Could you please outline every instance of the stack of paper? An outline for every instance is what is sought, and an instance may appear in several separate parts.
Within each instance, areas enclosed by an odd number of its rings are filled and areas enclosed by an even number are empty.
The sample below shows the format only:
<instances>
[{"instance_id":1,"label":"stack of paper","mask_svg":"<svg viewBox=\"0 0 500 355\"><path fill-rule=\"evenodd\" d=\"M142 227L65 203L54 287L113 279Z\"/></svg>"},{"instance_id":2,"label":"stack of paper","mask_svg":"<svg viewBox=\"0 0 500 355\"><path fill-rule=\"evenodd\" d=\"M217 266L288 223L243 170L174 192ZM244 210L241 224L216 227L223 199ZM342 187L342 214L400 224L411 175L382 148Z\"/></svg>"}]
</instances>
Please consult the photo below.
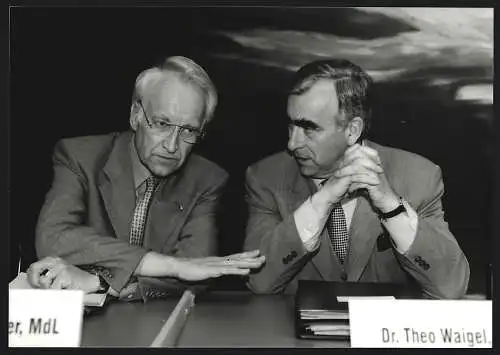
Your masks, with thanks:
<instances>
[{"instance_id":1,"label":"stack of paper","mask_svg":"<svg viewBox=\"0 0 500 355\"><path fill-rule=\"evenodd\" d=\"M395 299L394 295L399 295L398 285L374 283L335 282L331 282L311 280L300 280L298 289L295 300L295 310L296 336L300 338L311 339L334 339L343 340L350 337L349 310L348 304L350 300L357 299Z\"/></svg>"},{"instance_id":2,"label":"stack of paper","mask_svg":"<svg viewBox=\"0 0 500 355\"><path fill-rule=\"evenodd\" d=\"M319 336L326 336L349 337L350 333L349 322L349 315L347 307L337 310L305 309L299 310L301 323L305 325L305 330ZM336 299L339 304L346 303L352 299L396 299L392 296L337 296Z\"/></svg>"},{"instance_id":3,"label":"stack of paper","mask_svg":"<svg viewBox=\"0 0 500 355\"><path fill-rule=\"evenodd\" d=\"M349 324L313 324L307 326L307 329L315 335L322 335L343 336L347 337L350 335L350 331Z\"/></svg>"},{"instance_id":4,"label":"stack of paper","mask_svg":"<svg viewBox=\"0 0 500 355\"><path fill-rule=\"evenodd\" d=\"M92 294L84 294L84 306L102 307L106 299L106 294L90 293ZM17 277L9 283L9 289L34 289L29 283L27 279L27 274L22 272L17 275Z\"/></svg>"}]
</instances>

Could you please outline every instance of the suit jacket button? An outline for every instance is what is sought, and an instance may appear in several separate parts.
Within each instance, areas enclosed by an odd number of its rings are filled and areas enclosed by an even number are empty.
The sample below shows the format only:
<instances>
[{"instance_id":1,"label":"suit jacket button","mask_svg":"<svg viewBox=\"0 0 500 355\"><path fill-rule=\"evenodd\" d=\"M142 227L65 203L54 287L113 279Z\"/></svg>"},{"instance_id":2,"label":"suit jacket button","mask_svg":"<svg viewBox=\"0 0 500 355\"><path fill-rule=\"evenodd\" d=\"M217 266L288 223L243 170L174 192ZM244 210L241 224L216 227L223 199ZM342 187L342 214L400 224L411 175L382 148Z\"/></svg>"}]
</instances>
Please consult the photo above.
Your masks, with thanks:
<instances>
[{"instance_id":1,"label":"suit jacket button","mask_svg":"<svg viewBox=\"0 0 500 355\"><path fill-rule=\"evenodd\" d=\"M342 281L347 281L347 273L344 271L342 272L340 277Z\"/></svg>"}]
</instances>

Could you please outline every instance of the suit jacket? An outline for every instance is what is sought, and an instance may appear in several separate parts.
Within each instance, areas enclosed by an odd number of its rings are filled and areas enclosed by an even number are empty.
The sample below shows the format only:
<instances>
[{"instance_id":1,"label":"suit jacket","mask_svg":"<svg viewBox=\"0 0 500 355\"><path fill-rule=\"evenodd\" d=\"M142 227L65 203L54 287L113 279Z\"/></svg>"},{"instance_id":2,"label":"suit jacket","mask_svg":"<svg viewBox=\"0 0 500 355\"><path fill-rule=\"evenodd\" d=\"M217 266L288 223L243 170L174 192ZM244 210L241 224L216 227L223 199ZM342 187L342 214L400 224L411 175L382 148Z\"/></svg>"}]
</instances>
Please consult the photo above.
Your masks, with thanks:
<instances>
[{"instance_id":1,"label":"suit jacket","mask_svg":"<svg viewBox=\"0 0 500 355\"><path fill-rule=\"evenodd\" d=\"M368 146L378 151L387 179L396 193L403 197L418 214L418 226L415 239L407 253L403 255L396 251L391 239L366 197L359 197L349 231L350 247L344 266L339 263L333 252L326 228L322 232L319 249L311 254L307 252L298 234L294 220L294 212L306 199L318 190L313 182L301 175L296 160L285 152L273 155L249 167L246 174L246 186L249 217L244 248L248 250L259 248L267 258L266 263L260 271L250 276L248 285L255 293L295 293L299 279L310 280L369 282L393 282L406 284L410 287L419 286L425 295L435 298L459 298L467 291L470 270L467 260L445 222L441 201L444 189L440 168L425 158L412 153L367 142Z\"/></svg>"},{"instance_id":2,"label":"suit jacket","mask_svg":"<svg viewBox=\"0 0 500 355\"><path fill-rule=\"evenodd\" d=\"M126 285L143 256L150 250L179 257L200 257L213 255L217 252L215 215L219 195L227 180L227 173L214 164L199 156L191 153L182 168L162 182L152 199L142 247L129 245L130 224L135 206L135 192L129 146L132 132L99 136L88 136L61 140L56 145L53 156L54 168L53 182L41 211L36 230L36 248L39 259L46 256L58 256L75 265L95 265L101 268L101 274L114 290L119 291ZM157 279L143 278L154 283L167 283L166 287L175 289L185 285L170 278ZM160 292L151 292L155 296L164 295Z\"/></svg>"}]
</instances>

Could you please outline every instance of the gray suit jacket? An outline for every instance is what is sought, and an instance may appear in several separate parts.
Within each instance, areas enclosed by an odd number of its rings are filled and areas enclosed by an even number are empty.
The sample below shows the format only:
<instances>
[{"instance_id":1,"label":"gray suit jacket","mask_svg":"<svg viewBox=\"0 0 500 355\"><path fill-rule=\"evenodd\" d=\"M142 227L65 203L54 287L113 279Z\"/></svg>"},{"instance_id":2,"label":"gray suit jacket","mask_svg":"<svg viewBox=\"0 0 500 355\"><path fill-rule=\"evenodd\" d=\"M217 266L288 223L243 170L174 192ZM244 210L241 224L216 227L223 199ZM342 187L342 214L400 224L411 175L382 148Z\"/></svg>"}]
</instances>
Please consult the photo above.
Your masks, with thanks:
<instances>
[{"instance_id":1,"label":"gray suit jacket","mask_svg":"<svg viewBox=\"0 0 500 355\"><path fill-rule=\"evenodd\" d=\"M441 201L444 189L440 168L425 158L412 153L367 142L369 146L378 151L388 180L396 193L403 197L418 213L418 228L415 240L406 255L402 255L394 249L392 241L366 197L360 197L354 213L349 232L351 243L345 264L341 265L334 256L326 229L322 232L320 248L314 253L308 253L303 246L295 225L293 213L306 199L318 190L312 181L302 176L293 157L284 152L278 153L259 162L248 168L246 178L247 201L249 206L249 216L244 249L249 250L258 248L267 258L263 268L250 276L248 285L255 293L295 293L298 279L367 282L392 282L419 286L425 295L435 298L459 298L467 291L470 270L467 260L445 222Z\"/></svg>"},{"instance_id":2,"label":"gray suit jacket","mask_svg":"<svg viewBox=\"0 0 500 355\"><path fill-rule=\"evenodd\" d=\"M124 287L142 258L149 250L180 257L200 257L213 255L217 252L215 215L219 195L228 178L226 172L202 157L192 154L181 169L162 182L150 205L143 247L129 245L129 228L135 206L135 194L129 146L132 132L119 133L102 136L90 136L59 140L54 151L54 179L40 214L36 230L36 248L38 257L58 256L75 265L95 265L101 267L103 276L113 289L119 291ZM182 287L182 283L166 278L150 281L167 283L166 287Z\"/></svg>"}]
</instances>

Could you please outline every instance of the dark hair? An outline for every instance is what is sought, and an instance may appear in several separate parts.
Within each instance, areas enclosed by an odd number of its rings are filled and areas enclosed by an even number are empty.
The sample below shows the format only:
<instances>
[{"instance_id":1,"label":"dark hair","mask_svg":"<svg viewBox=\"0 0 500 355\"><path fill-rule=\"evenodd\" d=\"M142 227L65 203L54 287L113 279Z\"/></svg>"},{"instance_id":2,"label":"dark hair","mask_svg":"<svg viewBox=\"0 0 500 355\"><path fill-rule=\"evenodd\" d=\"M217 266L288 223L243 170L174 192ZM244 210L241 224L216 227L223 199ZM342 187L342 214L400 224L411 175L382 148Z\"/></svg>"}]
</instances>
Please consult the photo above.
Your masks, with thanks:
<instances>
[{"instance_id":1,"label":"dark hair","mask_svg":"<svg viewBox=\"0 0 500 355\"><path fill-rule=\"evenodd\" d=\"M361 138L365 137L371 122L371 109L369 103L369 90L373 81L371 77L358 66L347 60L343 59L329 59L327 60L320 60L309 63L300 68L295 74L292 80L291 90L289 91L289 95L301 95L310 89L318 80L323 79L331 80L334 83L339 104L339 110L345 114L346 121L338 122L344 125L355 117L363 118L364 126Z\"/></svg>"}]
</instances>

